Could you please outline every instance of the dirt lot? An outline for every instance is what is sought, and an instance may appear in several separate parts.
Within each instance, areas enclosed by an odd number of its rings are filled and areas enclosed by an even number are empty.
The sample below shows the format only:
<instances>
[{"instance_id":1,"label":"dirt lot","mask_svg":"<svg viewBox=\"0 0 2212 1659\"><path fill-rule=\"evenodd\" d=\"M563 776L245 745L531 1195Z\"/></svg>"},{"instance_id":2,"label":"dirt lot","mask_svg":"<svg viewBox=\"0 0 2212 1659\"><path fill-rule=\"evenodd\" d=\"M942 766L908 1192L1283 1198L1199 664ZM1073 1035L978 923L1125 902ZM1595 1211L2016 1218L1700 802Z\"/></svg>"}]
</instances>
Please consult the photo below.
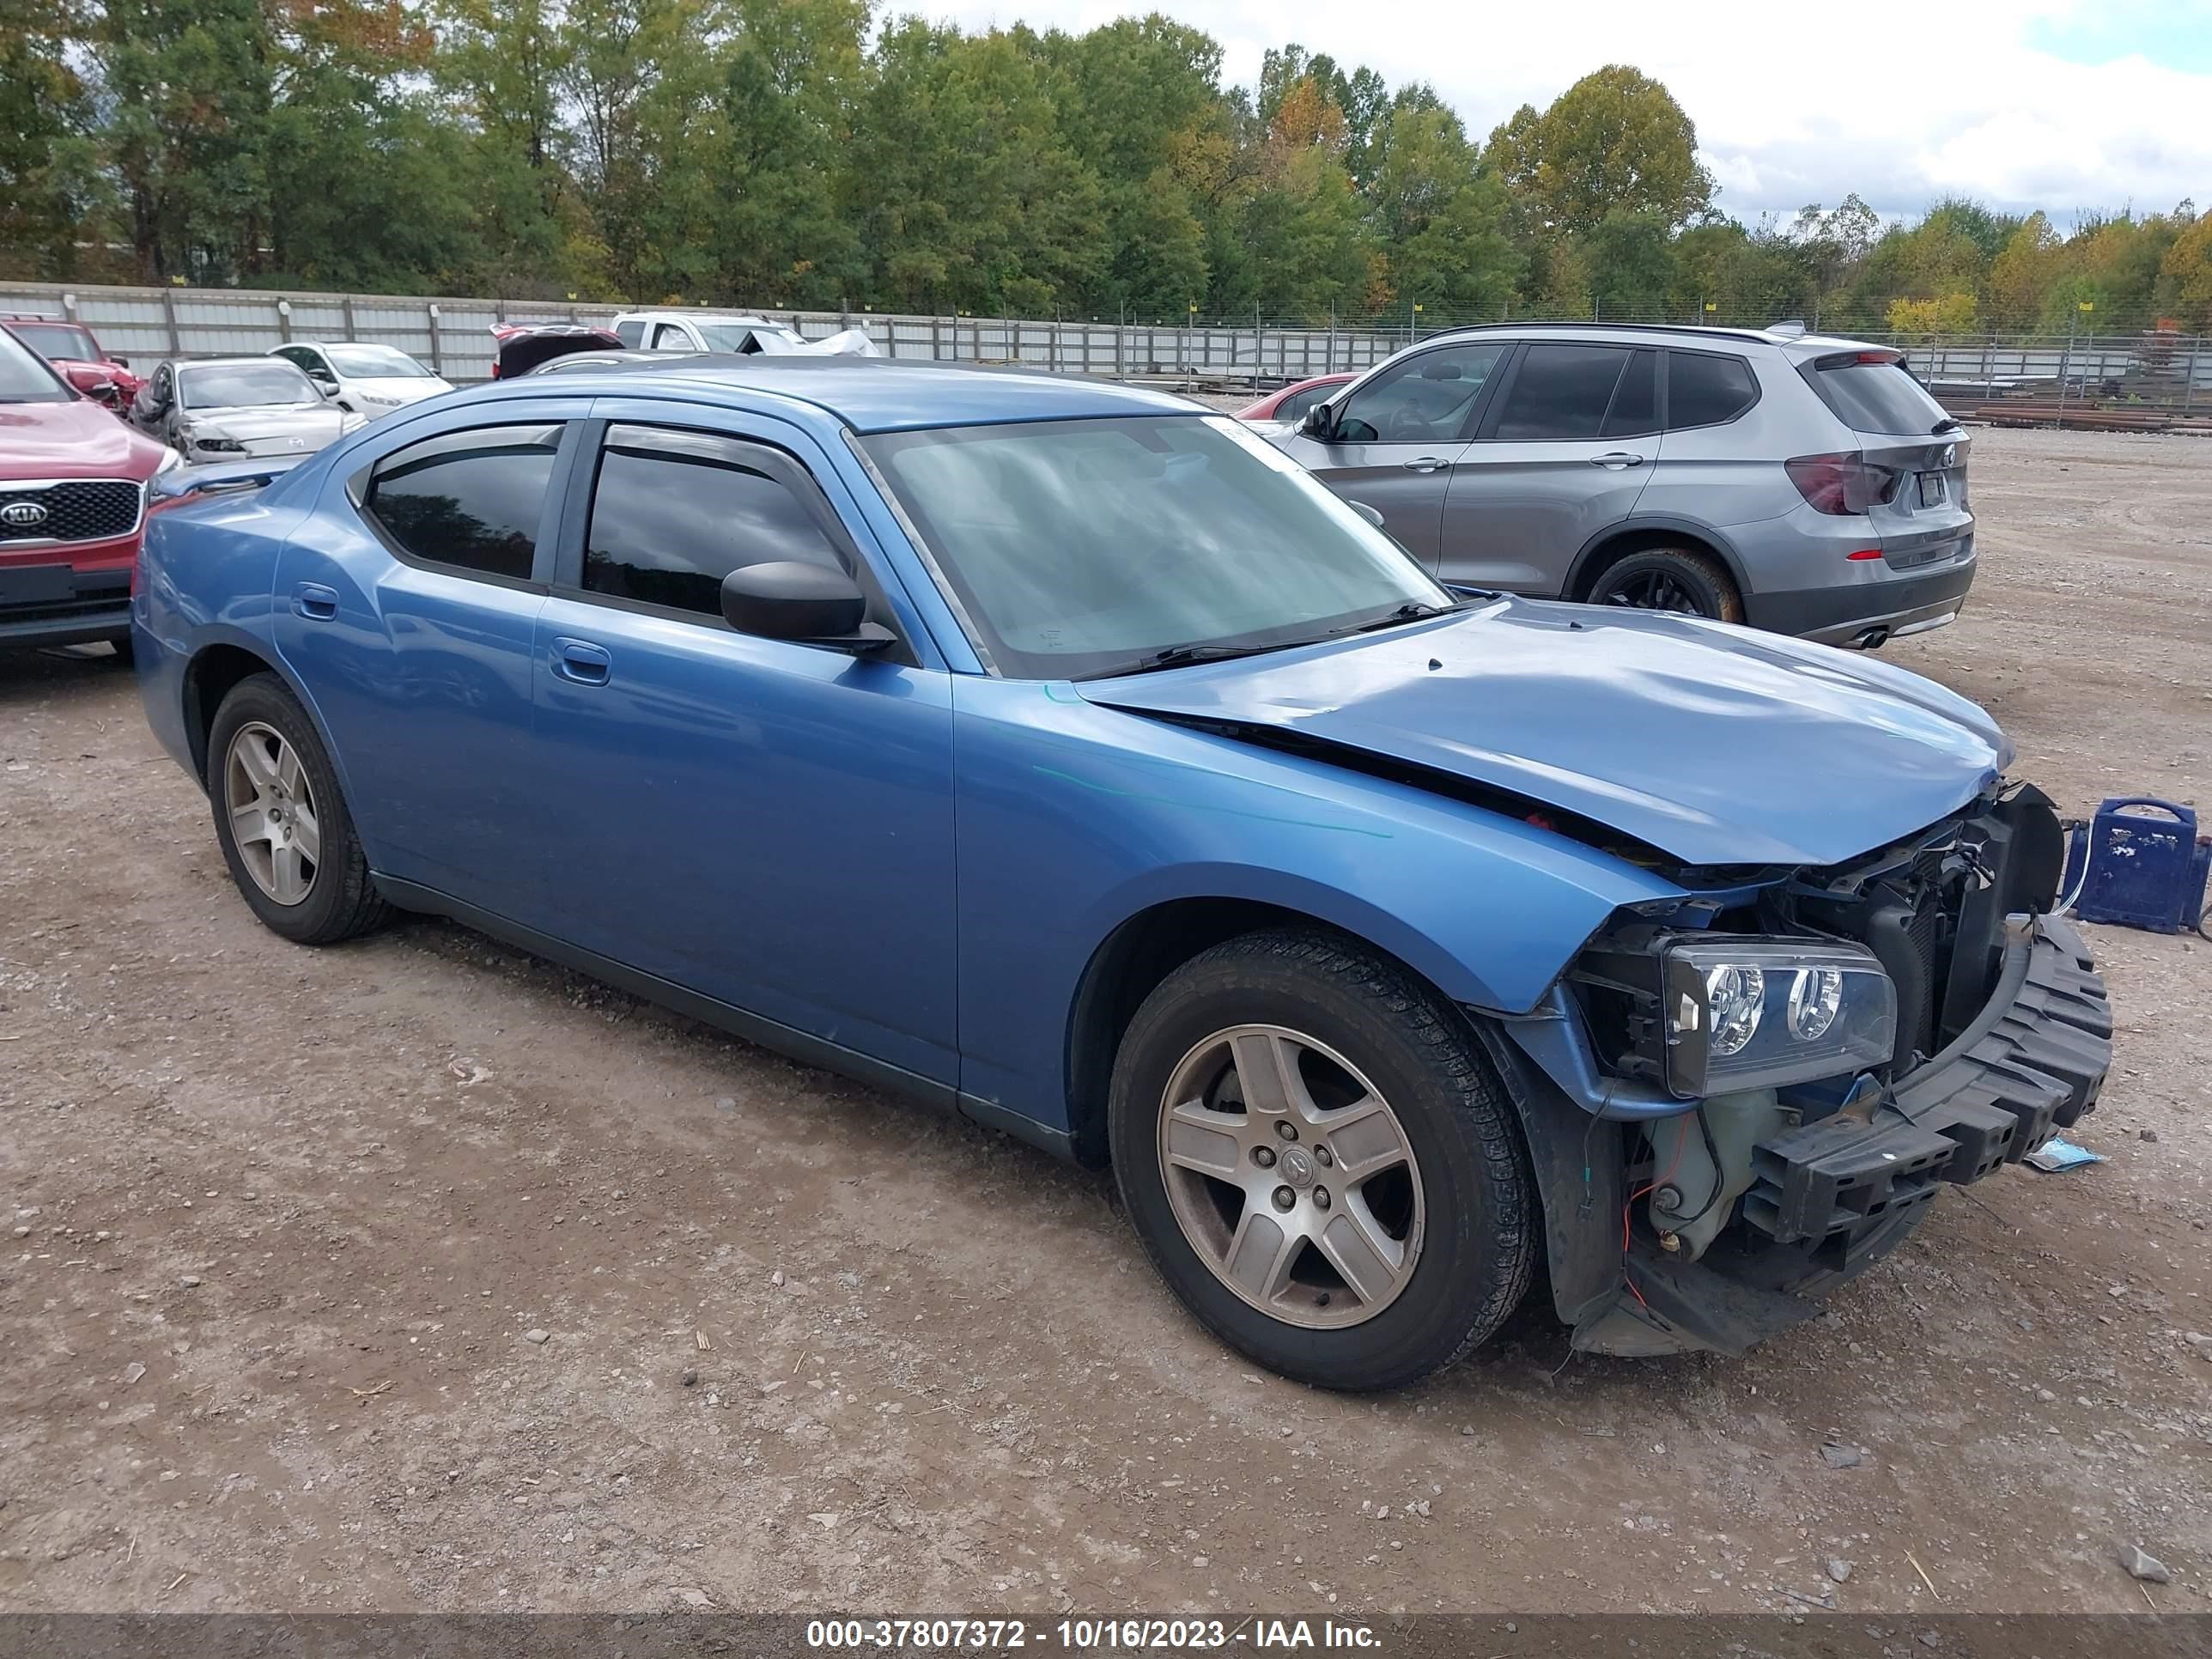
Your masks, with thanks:
<instances>
[{"instance_id":1,"label":"dirt lot","mask_svg":"<svg viewBox=\"0 0 2212 1659\"><path fill-rule=\"evenodd\" d=\"M1332 1398L1257 1374L1192 1326L1147 1271L1101 1179L719 1036L440 922L410 921L356 947L309 952L263 933L230 889L198 793L147 735L130 679L106 660L0 659L0 1606L20 1609L721 1608L892 1611L1787 1609L1830 1593L1844 1610L2212 1608L2212 1358L2184 1334L2212 1331L2211 945L2094 929L2119 1010L2118 1070L2081 1135L2111 1162L2063 1176L2016 1171L1942 1200L1920 1237L1812 1324L1742 1361L1570 1359L1560 1332L1534 1315L1457 1371L1394 1398ZM2200 440L1981 433L1974 466L1984 567L1961 624L1888 653L1989 705L2019 738L2022 767L2074 812L2111 793L2212 801L2212 445ZM2140 1589L2113 1556L2138 1541L2172 1566L2172 1585ZM1828 1440L1863 1448L1860 1467L1828 1468Z\"/></svg>"}]
</instances>

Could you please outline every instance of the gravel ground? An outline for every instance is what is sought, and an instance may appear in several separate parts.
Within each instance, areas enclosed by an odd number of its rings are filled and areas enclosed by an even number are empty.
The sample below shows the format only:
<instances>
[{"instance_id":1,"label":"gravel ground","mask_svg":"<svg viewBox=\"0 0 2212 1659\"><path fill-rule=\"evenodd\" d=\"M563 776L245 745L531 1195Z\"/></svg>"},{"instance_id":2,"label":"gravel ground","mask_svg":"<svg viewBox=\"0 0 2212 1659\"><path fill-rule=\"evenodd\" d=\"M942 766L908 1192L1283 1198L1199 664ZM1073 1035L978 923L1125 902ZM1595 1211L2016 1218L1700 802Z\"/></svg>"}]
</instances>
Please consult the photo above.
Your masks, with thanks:
<instances>
[{"instance_id":1,"label":"gravel ground","mask_svg":"<svg viewBox=\"0 0 2212 1659\"><path fill-rule=\"evenodd\" d=\"M0 659L0 1152L11 1238L0 1237L0 1607L19 1609L721 1608L806 1611L1788 1610L1827 1596L1845 1611L2212 1608L2212 1369L2211 1174L2212 945L2093 928L2119 1012L2118 1070L2081 1136L2111 1161L2063 1176L2016 1171L1944 1197L1917 1238L1811 1324L1740 1361L1577 1359L1538 1311L1455 1371L1393 1397L1334 1398L1258 1374L1192 1326L1150 1275L1101 1178L725 1038L440 922L409 921L357 946L310 952L260 931L228 885L199 793L155 747L128 678L104 659ZM2203 800L2212 760L2212 447L2197 439L1982 432L1973 467L1984 566L1963 621L1888 653L1989 705L2020 739L2022 769L2076 812L2108 793ZM2138 1585L2116 1553L2138 1543L2172 1568L2171 1585Z\"/></svg>"}]
</instances>

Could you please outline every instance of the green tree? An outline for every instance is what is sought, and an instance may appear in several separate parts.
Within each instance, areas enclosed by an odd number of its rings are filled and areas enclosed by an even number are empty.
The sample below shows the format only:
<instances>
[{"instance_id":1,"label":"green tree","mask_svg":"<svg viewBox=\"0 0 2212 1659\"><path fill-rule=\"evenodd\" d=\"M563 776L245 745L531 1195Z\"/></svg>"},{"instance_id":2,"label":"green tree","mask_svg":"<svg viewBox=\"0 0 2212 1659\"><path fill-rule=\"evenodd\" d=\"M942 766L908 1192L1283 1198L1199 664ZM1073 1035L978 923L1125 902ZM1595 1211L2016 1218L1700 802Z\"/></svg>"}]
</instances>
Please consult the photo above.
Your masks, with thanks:
<instances>
[{"instance_id":1,"label":"green tree","mask_svg":"<svg viewBox=\"0 0 2212 1659\"><path fill-rule=\"evenodd\" d=\"M1377 138L1377 167L1369 194L1373 237L1383 257L1391 299L1413 299L1448 316L1502 314L1514 296L1528 263L1510 235L1510 210L1502 182L1483 171L1456 116L1431 98L1396 103Z\"/></svg>"},{"instance_id":2,"label":"green tree","mask_svg":"<svg viewBox=\"0 0 2212 1659\"><path fill-rule=\"evenodd\" d=\"M1715 190L1710 175L1697 160L1693 123L1662 84L1629 66L1607 66L1577 82L1540 115L1527 105L1491 135L1489 161L1511 190L1529 198L1545 226L1568 233L1590 231L1611 216L1654 222L1670 230L1689 221L1709 205Z\"/></svg>"},{"instance_id":3,"label":"green tree","mask_svg":"<svg viewBox=\"0 0 2212 1659\"><path fill-rule=\"evenodd\" d=\"M0 275L21 278L69 278L88 264L77 244L82 231L98 232L106 204L93 133L97 117L91 90L67 58L68 48L86 37L88 19L71 0L0 0Z\"/></svg>"}]
</instances>

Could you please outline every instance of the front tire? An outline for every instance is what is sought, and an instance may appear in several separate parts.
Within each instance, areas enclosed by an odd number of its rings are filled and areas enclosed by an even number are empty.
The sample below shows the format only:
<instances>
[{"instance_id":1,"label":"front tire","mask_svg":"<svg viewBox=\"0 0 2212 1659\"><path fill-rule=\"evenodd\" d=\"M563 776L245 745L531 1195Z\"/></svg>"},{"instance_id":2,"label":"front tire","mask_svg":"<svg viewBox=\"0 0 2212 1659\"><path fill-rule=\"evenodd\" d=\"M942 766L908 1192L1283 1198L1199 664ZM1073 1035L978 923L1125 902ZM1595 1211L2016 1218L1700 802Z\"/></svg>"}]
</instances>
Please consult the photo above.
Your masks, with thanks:
<instances>
[{"instance_id":1,"label":"front tire","mask_svg":"<svg viewBox=\"0 0 2212 1659\"><path fill-rule=\"evenodd\" d=\"M386 919L389 908L376 892L334 772L315 727L289 690L274 674L262 673L243 679L223 698L213 722L207 750L208 783L217 839L239 892L264 926L288 939L311 945L334 943L368 931Z\"/></svg>"},{"instance_id":2,"label":"front tire","mask_svg":"<svg viewBox=\"0 0 2212 1659\"><path fill-rule=\"evenodd\" d=\"M1109 1103L1111 1149L1122 1197L1149 1256L1179 1298L1215 1335L1270 1369L1320 1387L1357 1391L1401 1386L1455 1361L1493 1333L1517 1306L1530 1283L1537 1241L1533 1186L1512 1111L1463 1014L1403 969L1330 933L1284 931L1248 934L1206 951L1169 975L1139 1008L1118 1053Z\"/></svg>"}]
</instances>

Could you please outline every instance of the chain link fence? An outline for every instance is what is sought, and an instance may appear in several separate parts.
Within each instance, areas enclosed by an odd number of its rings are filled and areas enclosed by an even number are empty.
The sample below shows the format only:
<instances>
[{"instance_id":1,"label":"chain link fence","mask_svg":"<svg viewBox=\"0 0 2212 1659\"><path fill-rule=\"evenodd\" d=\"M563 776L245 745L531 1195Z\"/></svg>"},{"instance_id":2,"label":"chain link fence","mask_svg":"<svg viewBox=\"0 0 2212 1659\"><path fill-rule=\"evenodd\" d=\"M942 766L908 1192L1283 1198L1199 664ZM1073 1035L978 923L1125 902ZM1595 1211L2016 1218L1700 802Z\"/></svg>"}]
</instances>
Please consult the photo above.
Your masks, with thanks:
<instances>
[{"instance_id":1,"label":"chain link fence","mask_svg":"<svg viewBox=\"0 0 2212 1659\"><path fill-rule=\"evenodd\" d=\"M1054 372L1224 389L1262 389L1328 374L1359 371L1420 340L1457 325L1555 320L1662 323L1674 326L1764 326L1778 318L1741 307L1594 307L1590 317L1526 310L1448 316L1409 305L1401 316L1318 322L1311 319L1062 316L1051 319L773 310L748 313L786 322L810 338L860 327L892 359L1013 364ZM611 325L618 307L580 303L213 289L0 283L0 309L70 318L90 326L108 350L143 366L167 357L259 353L295 340L359 341L397 346L458 383L489 376L495 325L549 320ZM2141 326L2075 333L1897 335L1883 330L1850 329L1817 313L1800 319L1806 326L1904 350L1913 370L1953 411L2027 424L2212 427L2212 337L2183 333L2148 319Z\"/></svg>"}]
</instances>

